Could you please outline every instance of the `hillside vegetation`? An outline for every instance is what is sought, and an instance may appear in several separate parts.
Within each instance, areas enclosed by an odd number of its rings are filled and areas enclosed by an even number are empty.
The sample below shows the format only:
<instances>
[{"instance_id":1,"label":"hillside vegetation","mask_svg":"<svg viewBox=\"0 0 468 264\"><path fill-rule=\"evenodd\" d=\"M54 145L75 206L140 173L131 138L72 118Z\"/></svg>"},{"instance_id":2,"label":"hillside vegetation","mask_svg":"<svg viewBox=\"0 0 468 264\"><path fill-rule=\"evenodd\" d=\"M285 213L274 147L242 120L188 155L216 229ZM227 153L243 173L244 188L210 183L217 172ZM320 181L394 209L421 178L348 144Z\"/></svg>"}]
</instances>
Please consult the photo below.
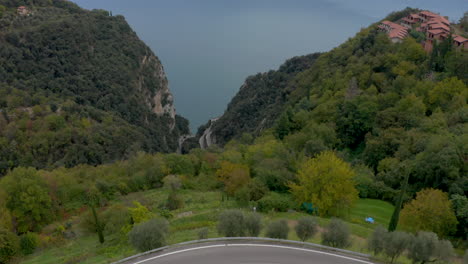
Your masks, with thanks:
<instances>
[{"instance_id":1,"label":"hillside vegetation","mask_svg":"<svg viewBox=\"0 0 468 264\"><path fill-rule=\"evenodd\" d=\"M0 239L7 242L0 245L6 261L36 252L29 260L51 263L49 258L77 263L93 257L104 263L111 261L112 257L132 254L141 242L153 223L163 223L164 228L156 228L159 245L208 236L224 235L218 216L223 210L237 207L249 212L253 206L269 224L265 235L278 236L284 237L285 230L296 225L296 219L307 214L314 215L321 226L322 243L370 253L366 240L376 226L363 221L365 217L372 217L385 228L376 229L376 243L391 243L398 251L380 253L378 245L372 252L384 261L429 262L454 259L453 246L461 256L467 248L468 204L467 72L468 52L454 50L449 40L436 45L432 53L426 53L414 37L408 37L401 43L392 43L386 34L377 31L377 25L371 25L343 44L327 53L294 59L299 65L292 75L275 72L258 76L249 81L259 84L259 97L243 88L236 104L230 106L234 113L226 115L237 134L226 136L226 144L203 149L194 149L185 155L137 153L126 160L98 166L82 165L69 168L43 169L27 168L28 164L10 171L0 181ZM249 118L238 105L250 106L257 115L277 119L264 129L260 118L249 124L245 131L233 121L241 123L246 120L235 119L236 113ZM72 243L86 247L93 245L93 256L79 251L75 259L65 258L56 251L57 246L69 250ZM262 101L260 95L269 90L270 82L281 89L273 94L261 108L254 105ZM333 241L333 226L346 237L341 241ZM388 20L397 20L411 9L389 15ZM397 228L398 232L386 232L387 226ZM308 241L321 242L319 237L311 237ZM90 242L88 234L93 234L96 242ZM267 106L279 101L278 107ZM242 213L234 212L237 217L242 218Z\"/></svg>"},{"instance_id":2,"label":"hillside vegetation","mask_svg":"<svg viewBox=\"0 0 468 264\"><path fill-rule=\"evenodd\" d=\"M155 152L174 152L178 146L178 135L188 133L188 121L175 115L172 98L161 62L137 36L122 16L110 16L109 12L102 10L87 11L68 1L13 1L1 0L0 5L4 8L0 21L0 176L16 166L32 166L37 168L70 167L85 163L96 165L130 157L138 151ZM16 15L16 8L24 3L31 14L25 16Z\"/></svg>"}]
</instances>

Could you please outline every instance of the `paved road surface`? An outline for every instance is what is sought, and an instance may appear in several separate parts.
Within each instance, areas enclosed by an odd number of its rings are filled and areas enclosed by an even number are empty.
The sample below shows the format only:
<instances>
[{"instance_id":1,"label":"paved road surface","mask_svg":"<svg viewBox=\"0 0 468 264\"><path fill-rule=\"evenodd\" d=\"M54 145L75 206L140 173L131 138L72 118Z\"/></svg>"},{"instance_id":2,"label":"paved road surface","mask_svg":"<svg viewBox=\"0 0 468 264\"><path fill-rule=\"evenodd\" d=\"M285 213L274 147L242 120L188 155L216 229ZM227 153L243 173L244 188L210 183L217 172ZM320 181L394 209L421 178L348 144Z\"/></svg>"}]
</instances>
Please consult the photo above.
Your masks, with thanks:
<instances>
[{"instance_id":1,"label":"paved road surface","mask_svg":"<svg viewBox=\"0 0 468 264\"><path fill-rule=\"evenodd\" d=\"M143 259L136 260L130 263L137 264L182 264L186 263L191 264L372 264L371 262L337 254L308 249L298 248L287 246L259 244L222 244L218 245L200 246L157 255L151 255Z\"/></svg>"}]
</instances>

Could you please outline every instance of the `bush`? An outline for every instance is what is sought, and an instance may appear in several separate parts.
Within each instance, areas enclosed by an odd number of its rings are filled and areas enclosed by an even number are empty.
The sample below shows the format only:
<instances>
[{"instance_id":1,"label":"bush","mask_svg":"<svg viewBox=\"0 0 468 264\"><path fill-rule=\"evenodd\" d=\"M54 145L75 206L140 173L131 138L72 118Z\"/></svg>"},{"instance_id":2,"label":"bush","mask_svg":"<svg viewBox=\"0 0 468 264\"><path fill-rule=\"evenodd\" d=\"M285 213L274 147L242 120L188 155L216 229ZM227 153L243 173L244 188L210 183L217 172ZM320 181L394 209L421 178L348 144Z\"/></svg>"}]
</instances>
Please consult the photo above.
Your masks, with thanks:
<instances>
[{"instance_id":1,"label":"bush","mask_svg":"<svg viewBox=\"0 0 468 264\"><path fill-rule=\"evenodd\" d=\"M20 246L22 254L27 255L34 253L34 252L38 245L39 240L38 235L34 233L29 232L21 236L20 241Z\"/></svg>"},{"instance_id":2,"label":"bush","mask_svg":"<svg viewBox=\"0 0 468 264\"><path fill-rule=\"evenodd\" d=\"M330 223L326 229L322 234L322 242L324 245L341 248L345 248L349 246L350 246L350 240L349 242L350 232L348 226L342 221L336 218L333 218Z\"/></svg>"},{"instance_id":3,"label":"bush","mask_svg":"<svg viewBox=\"0 0 468 264\"><path fill-rule=\"evenodd\" d=\"M272 192L267 195L266 195L258 201L258 210L261 212L269 212L273 210L276 211L282 212L286 212L290 206L290 201L288 197L274 192Z\"/></svg>"},{"instance_id":4,"label":"bush","mask_svg":"<svg viewBox=\"0 0 468 264\"><path fill-rule=\"evenodd\" d=\"M408 247L411 242L411 235L407 234L408 233L397 231L393 231L395 232L387 233L384 237L384 249L383 249L386 256L388 256L391 260L390 264L391 263L393 263Z\"/></svg>"},{"instance_id":5,"label":"bush","mask_svg":"<svg viewBox=\"0 0 468 264\"><path fill-rule=\"evenodd\" d=\"M318 224L315 218L311 217L306 217L299 219L299 220L295 228L296 233L297 235L303 242L311 238L315 235L318 230Z\"/></svg>"},{"instance_id":6,"label":"bush","mask_svg":"<svg viewBox=\"0 0 468 264\"><path fill-rule=\"evenodd\" d=\"M266 236L270 238L284 239L288 239L289 228L286 220L282 219L273 222L268 225L266 233Z\"/></svg>"},{"instance_id":7,"label":"bush","mask_svg":"<svg viewBox=\"0 0 468 264\"><path fill-rule=\"evenodd\" d=\"M198 239L200 240L209 238L208 237L209 229L206 227L202 228L201 227L198 231Z\"/></svg>"},{"instance_id":8,"label":"bush","mask_svg":"<svg viewBox=\"0 0 468 264\"><path fill-rule=\"evenodd\" d=\"M0 263L6 263L18 253L19 249L19 242L18 238L14 233L9 231L5 229L0 229Z\"/></svg>"},{"instance_id":9,"label":"bush","mask_svg":"<svg viewBox=\"0 0 468 264\"><path fill-rule=\"evenodd\" d=\"M169 228L168 222L164 219L159 219L155 218L143 223L134 226L129 234L129 238L130 242L134 247L140 251L146 251L166 245L166 238L168 234Z\"/></svg>"},{"instance_id":10,"label":"bush","mask_svg":"<svg viewBox=\"0 0 468 264\"><path fill-rule=\"evenodd\" d=\"M226 210L219 216L219 220L217 228L220 235L227 237L242 237L244 234L244 224L245 222L243 213L239 210Z\"/></svg>"},{"instance_id":11,"label":"bush","mask_svg":"<svg viewBox=\"0 0 468 264\"><path fill-rule=\"evenodd\" d=\"M248 236L252 237L256 237L260 234L261 228L261 215L256 213L250 213L245 216L245 228Z\"/></svg>"}]
</instances>

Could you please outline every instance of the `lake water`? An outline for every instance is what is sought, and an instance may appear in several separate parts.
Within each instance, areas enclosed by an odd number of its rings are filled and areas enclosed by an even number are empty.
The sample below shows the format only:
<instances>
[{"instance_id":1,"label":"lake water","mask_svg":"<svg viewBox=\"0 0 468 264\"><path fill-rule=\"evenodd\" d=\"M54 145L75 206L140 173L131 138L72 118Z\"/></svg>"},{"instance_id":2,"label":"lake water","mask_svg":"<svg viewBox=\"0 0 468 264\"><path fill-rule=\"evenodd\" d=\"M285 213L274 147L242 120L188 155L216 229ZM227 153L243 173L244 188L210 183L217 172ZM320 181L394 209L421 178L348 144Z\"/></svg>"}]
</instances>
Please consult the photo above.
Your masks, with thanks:
<instances>
[{"instance_id":1,"label":"lake water","mask_svg":"<svg viewBox=\"0 0 468 264\"><path fill-rule=\"evenodd\" d=\"M379 20L392 11L402 9L407 6L429 9L458 20L468 8L468 1L462 0L441 1L429 0L284 0L166 0L74 0L81 6L89 9L98 8L112 11L114 15L122 13L140 38L148 44L162 61L169 79L170 88L174 95L177 113L189 119L193 131L212 117L220 116L247 76L257 73L275 69L288 58L299 55L328 50L340 44L364 27Z\"/></svg>"}]
</instances>

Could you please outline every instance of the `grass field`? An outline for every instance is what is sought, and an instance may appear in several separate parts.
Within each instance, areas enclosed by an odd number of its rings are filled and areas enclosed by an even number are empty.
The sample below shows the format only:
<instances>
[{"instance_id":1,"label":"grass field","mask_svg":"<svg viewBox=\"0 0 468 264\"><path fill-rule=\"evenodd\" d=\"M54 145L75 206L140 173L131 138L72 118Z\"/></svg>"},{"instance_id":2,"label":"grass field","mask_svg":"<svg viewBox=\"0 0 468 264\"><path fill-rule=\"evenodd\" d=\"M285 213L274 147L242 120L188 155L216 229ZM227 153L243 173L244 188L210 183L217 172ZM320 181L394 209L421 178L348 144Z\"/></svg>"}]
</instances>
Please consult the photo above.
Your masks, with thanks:
<instances>
[{"instance_id":1,"label":"grass field","mask_svg":"<svg viewBox=\"0 0 468 264\"><path fill-rule=\"evenodd\" d=\"M106 243L100 245L95 234L82 233L78 238L66 241L60 246L38 250L35 254L23 259L18 259L18 263L33 264L48 264L65 263L69 264L80 263L92 264L108 263L138 253L131 246L117 235L106 237ZM202 192L183 190L180 193L185 203L184 208L172 211L173 217L170 221L170 235L168 239L169 244L198 239L198 228L208 227L209 231L209 237L217 237L216 226L218 214L222 211L229 208L238 208L234 200L224 201L220 192ZM356 251L367 252L365 239L369 236L377 224L388 225L393 209L392 205L383 201L368 199L361 199L349 213L347 220L351 230L353 245L350 249ZM155 211L168 195L167 191L159 189L136 193L121 197L115 202L131 206L133 201L139 201L151 210ZM300 212L271 212L262 216L264 224L276 219L282 218L287 219L291 229L288 239L298 240L293 228L297 220L307 214ZM318 218L319 223L322 228L326 226L330 220L326 218ZM369 216L376 220L376 224L365 223L364 219ZM320 233L308 241L320 244Z\"/></svg>"}]
</instances>

